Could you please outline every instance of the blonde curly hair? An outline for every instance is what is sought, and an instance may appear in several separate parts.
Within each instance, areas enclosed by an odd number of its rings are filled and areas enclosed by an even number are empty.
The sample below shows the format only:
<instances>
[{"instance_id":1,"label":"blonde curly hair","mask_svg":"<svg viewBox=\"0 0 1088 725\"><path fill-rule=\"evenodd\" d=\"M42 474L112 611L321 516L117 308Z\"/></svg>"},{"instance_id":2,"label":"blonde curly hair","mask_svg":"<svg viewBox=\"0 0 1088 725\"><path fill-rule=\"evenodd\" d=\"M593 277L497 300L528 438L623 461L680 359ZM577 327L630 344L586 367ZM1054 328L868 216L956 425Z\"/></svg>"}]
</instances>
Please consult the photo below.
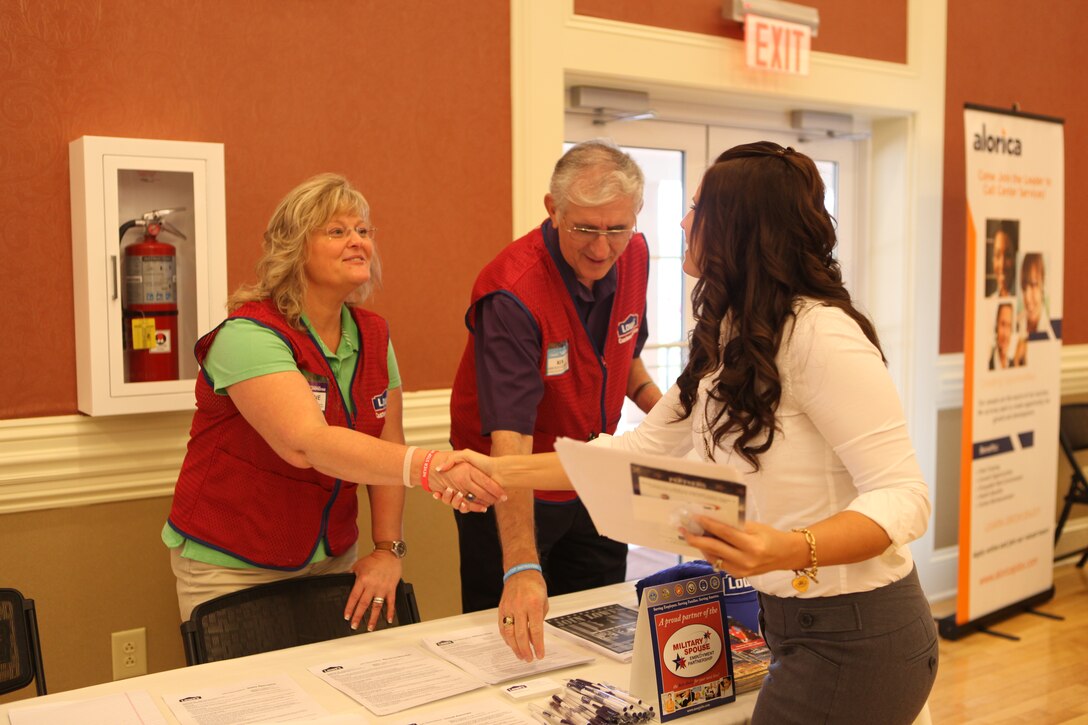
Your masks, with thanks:
<instances>
[{"instance_id":1,"label":"blonde curly hair","mask_svg":"<svg viewBox=\"0 0 1088 725\"><path fill-rule=\"evenodd\" d=\"M262 247L263 252L256 266L258 281L253 285L244 285L232 294L228 301L228 313L248 302L270 299L293 327L304 329L301 319L306 290L306 280L303 270L308 254L307 239L310 233L322 227L339 214L356 214L370 224L370 208L365 198L343 175L324 173L313 177L294 188L281 200L268 223ZM376 247L370 261L371 272L369 280L355 290L347 300L349 304L359 305L379 286L382 273Z\"/></svg>"}]
</instances>

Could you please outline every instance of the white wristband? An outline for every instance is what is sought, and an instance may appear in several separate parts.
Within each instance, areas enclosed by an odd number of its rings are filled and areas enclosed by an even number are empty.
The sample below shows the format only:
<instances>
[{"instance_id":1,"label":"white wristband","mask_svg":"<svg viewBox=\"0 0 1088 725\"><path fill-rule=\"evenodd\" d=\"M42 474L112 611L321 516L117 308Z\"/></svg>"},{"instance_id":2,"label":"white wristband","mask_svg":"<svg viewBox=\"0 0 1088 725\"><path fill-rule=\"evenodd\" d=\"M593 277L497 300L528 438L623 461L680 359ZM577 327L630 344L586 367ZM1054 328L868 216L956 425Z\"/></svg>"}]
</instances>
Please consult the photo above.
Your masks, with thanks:
<instances>
[{"instance_id":1,"label":"white wristband","mask_svg":"<svg viewBox=\"0 0 1088 725\"><path fill-rule=\"evenodd\" d=\"M417 450L417 446L408 446L405 455L402 470L402 480L405 487L411 488L412 486L410 475L413 454Z\"/></svg>"}]
</instances>

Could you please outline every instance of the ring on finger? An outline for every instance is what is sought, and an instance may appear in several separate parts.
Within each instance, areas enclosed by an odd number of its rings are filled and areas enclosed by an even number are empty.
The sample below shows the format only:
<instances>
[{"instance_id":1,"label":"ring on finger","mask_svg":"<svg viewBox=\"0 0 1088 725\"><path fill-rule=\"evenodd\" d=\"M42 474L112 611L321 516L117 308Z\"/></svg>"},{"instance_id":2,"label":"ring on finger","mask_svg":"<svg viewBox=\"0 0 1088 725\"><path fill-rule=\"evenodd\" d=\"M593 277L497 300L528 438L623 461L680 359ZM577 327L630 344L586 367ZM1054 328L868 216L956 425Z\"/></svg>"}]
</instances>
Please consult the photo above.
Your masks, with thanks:
<instances>
[{"instance_id":1,"label":"ring on finger","mask_svg":"<svg viewBox=\"0 0 1088 725\"><path fill-rule=\"evenodd\" d=\"M723 564L723 560L720 556L715 562L713 565L713 569L716 570L721 570L722 562Z\"/></svg>"},{"instance_id":2,"label":"ring on finger","mask_svg":"<svg viewBox=\"0 0 1088 725\"><path fill-rule=\"evenodd\" d=\"M507 615L503 617L502 622L504 626L513 626L515 621L513 616Z\"/></svg>"},{"instance_id":3,"label":"ring on finger","mask_svg":"<svg viewBox=\"0 0 1088 725\"><path fill-rule=\"evenodd\" d=\"M471 492L469 492L463 495L466 500L471 502L476 500L476 496Z\"/></svg>"},{"instance_id":4,"label":"ring on finger","mask_svg":"<svg viewBox=\"0 0 1088 725\"><path fill-rule=\"evenodd\" d=\"M374 597L372 600L372 604L375 605L380 605L384 603L385 601L386 600L382 597Z\"/></svg>"}]
</instances>

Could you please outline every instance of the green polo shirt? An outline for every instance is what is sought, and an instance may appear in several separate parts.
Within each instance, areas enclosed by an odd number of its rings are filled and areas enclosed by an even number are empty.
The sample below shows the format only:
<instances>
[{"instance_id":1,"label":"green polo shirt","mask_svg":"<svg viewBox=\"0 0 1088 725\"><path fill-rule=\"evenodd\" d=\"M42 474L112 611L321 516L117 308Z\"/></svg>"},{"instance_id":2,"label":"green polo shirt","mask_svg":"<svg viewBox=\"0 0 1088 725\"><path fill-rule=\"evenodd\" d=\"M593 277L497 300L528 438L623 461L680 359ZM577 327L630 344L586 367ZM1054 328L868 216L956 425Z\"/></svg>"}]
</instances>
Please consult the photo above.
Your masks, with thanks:
<instances>
[{"instance_id":1,"label":"green polo shirt","mask_svg":"<svg viewBox=\"0 0 1088 725\"><path fill-rule=\"evenodd\" d=\"M210 380L216 394L225 395L227 387L248 379L273 373L299 371L289 345L274 331L248 319L230 319L219 331L204 360L203 371ZM354 414L354 404L350 395L350 387L360 346L359 329L346 305L341 310L341 338L336 352L331 352L314 330L309 320L303 315L302 320L329 363L343 397ZM235 568L256 568L232 556L185 538L166 523L160 537L169 548L183 546L182 557L214 565ZM390 391L402 385L392 343L390 339L387 356ZM323 547L317 547L310 564L328 558Z\"/></svg>"}]
</instances>

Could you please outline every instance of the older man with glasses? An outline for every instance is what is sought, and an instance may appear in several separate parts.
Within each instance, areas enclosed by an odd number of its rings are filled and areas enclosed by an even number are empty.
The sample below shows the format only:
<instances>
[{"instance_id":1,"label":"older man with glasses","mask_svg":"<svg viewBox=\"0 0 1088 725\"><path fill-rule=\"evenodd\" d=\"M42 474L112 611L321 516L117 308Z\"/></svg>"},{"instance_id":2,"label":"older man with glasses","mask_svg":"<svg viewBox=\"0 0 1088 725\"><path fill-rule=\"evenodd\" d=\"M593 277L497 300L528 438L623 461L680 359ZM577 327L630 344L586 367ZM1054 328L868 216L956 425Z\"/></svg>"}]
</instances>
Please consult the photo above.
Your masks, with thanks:
<instances>
[{"instance_id":1,"label":"older man with glasses","mask_svg":"<svg viewBox=\"0 0 1088 725\"><path fill-rule=\"evenodd\" d=\"M587 440L616 430L625 396L647 412L662 395L639 358L648 333L645 317L649 254L645 237L635 231L636 216L642 205L644 178L634 159L610 143L598 140L575 145L557 162L544 203L549 217L537 228L505 248L477 277L465 319L470 333L451 397L451 440L456 449L466 447L496 456L551 451L558 436ZM497 607L500 632L520 659L544 656L543 627L548 592L561 595L625 580L627 545L599 535L584 506L572 492L510 491L509 500L486 515L457 516L461 562L462 604L466 612Z\"/></svg>"}]
</instances>

